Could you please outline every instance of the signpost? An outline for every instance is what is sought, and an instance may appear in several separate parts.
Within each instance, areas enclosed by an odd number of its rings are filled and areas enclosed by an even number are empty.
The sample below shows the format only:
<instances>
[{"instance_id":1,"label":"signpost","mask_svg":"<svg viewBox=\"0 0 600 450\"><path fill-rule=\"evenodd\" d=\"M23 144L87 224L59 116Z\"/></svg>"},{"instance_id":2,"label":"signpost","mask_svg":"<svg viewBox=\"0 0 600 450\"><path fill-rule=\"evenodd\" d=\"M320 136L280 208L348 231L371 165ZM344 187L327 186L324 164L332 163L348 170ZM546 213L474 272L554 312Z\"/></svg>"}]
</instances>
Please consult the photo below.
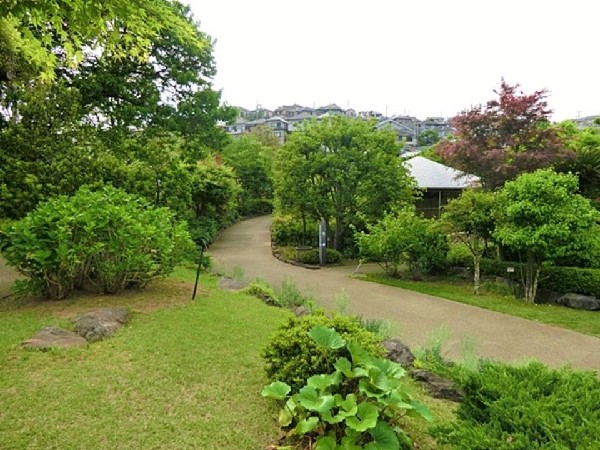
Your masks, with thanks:
<instances>
[{"instance_id":1,"label":"signpost","mask_svg":"<svg viewBox=\"0 0 600 450\"><path fill-rule=\"evenodd\" d=\"M319 257L320 265L323 266L326 264L326 256L327 234L327 229L325 220L321 220L319 228Z\"/></svg>"}]
</instances>

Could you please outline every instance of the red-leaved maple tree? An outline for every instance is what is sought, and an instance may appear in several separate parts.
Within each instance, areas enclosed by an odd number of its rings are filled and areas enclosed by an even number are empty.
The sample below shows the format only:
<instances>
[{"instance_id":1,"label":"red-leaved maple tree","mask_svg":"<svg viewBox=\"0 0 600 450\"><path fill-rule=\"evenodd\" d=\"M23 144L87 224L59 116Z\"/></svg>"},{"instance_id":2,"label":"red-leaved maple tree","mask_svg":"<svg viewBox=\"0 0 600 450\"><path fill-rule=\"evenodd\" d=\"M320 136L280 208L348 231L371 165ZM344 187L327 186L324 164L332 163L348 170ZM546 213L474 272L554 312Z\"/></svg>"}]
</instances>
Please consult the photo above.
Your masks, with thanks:
<instances>
[{"instance_id":1,"label":"red-leaved maple tree","mask_svg":"<svg viewBox=\"0 0 600 450\"><path fill-rule=\"evenodd\" d=\"M532 172L540 168L551 167L572 157L572 152L568 150L558 130L549 120L551 112L546 102L547 90L540 90L528 95L519 90L519 84L512 86L502 80L500 90L495 92L498 98L463 112L453 118L454 136L438 145L437 151L441 158L451 166L479 176L484 187L488 189L494 189L503 185L505 181L512 179L523 172Z\"/></svg>"}]
</instances>

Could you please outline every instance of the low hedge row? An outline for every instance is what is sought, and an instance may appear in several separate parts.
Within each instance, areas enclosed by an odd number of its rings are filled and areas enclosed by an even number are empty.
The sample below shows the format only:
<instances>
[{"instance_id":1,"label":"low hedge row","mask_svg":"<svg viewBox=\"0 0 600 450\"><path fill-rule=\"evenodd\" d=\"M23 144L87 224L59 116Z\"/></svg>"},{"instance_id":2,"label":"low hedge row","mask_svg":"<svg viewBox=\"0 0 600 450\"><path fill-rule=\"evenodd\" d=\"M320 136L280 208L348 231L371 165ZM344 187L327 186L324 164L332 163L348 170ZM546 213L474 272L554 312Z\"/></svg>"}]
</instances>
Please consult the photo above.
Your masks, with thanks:
<instances>
[{"instance_id":1,"label":"low hedge row","mask_svg":"<svg viewBox=\"0 0 600 450\"><path fill-rule=\"evenodd\" d=\"M540 276L538 288L555 292L559 294L571 293L575 293L600 297L600 269L581 268L573 267L543 267ZM481 271L483 275L488 275L505 277L520 281L524 272L525 268L523 263L502 261L489 259L482 259L481 264ZM514 267L515 273L507 273L507 267Z\"/></svg>"}]
</instances>

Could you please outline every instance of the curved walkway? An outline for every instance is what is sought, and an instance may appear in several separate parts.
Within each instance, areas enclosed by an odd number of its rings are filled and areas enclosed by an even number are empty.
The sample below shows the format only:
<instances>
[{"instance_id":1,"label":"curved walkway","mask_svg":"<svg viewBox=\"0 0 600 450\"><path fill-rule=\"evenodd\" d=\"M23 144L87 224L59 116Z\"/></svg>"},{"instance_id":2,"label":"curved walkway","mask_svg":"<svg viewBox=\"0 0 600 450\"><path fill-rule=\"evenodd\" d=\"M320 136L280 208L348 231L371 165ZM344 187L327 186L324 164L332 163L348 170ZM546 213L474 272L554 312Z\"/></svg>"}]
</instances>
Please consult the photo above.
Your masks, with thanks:
<instances>
[{"instance_id":1,"label":"curved walkway","mask_svg":"<svg viewBox=\"0 0 600 450\"><path fill-rule=\"evenodd\" d=\"M555 367L570 364L575 367L600 371L600 339L575 332L419 293L350 278L356 267L335 267L316 270L309 270L281 262L272 256L269 229L271 218L266 216L240 222L227 229L213 245L210 250L217 265L228 270L237 266L242 267L247 278L262 277L276 286L286 278L293 279L299 288L314 295L328 310L336 307L336 296L345 291L350 299L349 310L366 318L388 319L399 325L399 336L410 345L425 345L434 333L444 327L449 330L450 335L444 347L449 357L457 358L461 356L463 343L473 341L477 355L510 362L518 362L533 358Z\"/></svg>"}]
</instances>

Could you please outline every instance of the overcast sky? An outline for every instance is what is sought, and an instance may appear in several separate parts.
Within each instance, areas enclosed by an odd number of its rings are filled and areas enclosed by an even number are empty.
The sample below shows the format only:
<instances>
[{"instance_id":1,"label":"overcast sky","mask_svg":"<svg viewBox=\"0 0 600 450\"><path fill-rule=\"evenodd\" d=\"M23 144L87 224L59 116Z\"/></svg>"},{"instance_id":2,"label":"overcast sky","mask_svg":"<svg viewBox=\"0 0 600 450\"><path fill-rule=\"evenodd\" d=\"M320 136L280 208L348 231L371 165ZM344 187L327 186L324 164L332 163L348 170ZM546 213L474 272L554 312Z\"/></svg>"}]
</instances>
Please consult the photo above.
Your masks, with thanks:
<instances>
[{"instance_id":1,"label":"overcast sky","mask_svg":"<svg viewBox=\"0 0 600 450\"><path fill-rule=\"evenodd\" d=\"M555 111L553 120L600 114L600 2L593 0L546 1L538 0L369 0L360 1L320 0L283 1L269 0L188 0L202 30L216 40L214 53L218 71L214 86L223 91L223 100L233 105L253 108L258 104L271 109L281 105L297 103L308 106L320 106L332 103L358 110L375 110L389 114L409 114L422 118L441 115L449 117L471 106L492 99L502 77L511 84L519 83L526 94L544 88L549 90L548 104Z\"/></svg>"}]
</instances>

